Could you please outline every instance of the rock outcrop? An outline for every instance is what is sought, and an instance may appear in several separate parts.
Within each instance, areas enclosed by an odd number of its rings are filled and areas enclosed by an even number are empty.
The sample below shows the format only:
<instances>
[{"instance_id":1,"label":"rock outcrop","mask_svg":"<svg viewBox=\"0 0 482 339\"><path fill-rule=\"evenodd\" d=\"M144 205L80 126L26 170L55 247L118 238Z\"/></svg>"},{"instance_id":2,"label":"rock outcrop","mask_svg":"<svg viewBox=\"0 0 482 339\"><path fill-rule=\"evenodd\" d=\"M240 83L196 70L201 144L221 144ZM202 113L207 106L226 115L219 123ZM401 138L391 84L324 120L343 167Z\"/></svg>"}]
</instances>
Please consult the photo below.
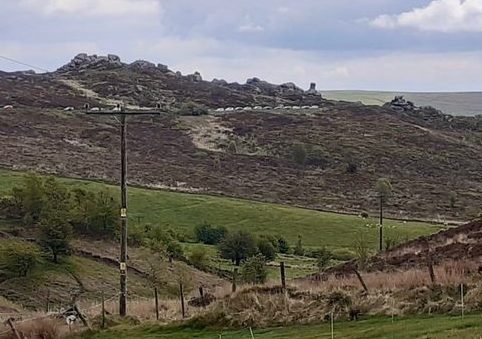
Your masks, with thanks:
<instances>
[{"instance_id":1,"label":"rock outcrop","mask_svg":"<svg viewBox=\"0 0 482 339\"><path fill-rule=\"evenodd\" d=\"M112 68L121 67L123 64L120 59L117 55L110 54L106 56L89 55L85 53L80 53L75 56L69 63L59 68L57 71L65 71L80 70L89 68L91 69L108 68Z\"/></svg>"}]
</instances>

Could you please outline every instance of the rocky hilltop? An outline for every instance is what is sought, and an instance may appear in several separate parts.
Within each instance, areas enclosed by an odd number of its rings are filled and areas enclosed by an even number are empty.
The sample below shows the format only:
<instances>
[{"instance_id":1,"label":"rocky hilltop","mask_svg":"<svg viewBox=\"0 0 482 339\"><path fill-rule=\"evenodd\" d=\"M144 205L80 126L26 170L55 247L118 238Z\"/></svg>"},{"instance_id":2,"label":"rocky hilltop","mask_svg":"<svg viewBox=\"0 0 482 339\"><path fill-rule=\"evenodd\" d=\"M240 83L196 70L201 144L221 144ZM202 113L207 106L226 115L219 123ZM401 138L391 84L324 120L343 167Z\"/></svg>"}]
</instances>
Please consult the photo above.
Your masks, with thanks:
<instances>
[{"instance_id":1,"label":"rocky hilltop","mask_svg":"<svg viewBox=\"0 0 482 339\"><path fill-rule=\"evenodd\" d=\"M386 208L392 216L402 218L416 217L445 220L464 220L479 214L482 204L482 119L478 117L455 117L428 107L418 107L400 97L382 107L327 100L317 91L314 82L306 91L292 83L275 85L257 78L249 78L245 84L229 83L220 79L205 81L199 72L184 75L164 65L141 60L126 64L115 55L101 56L80 54L54 72L41 74L30 72L0 73L0 166L22 170L33 169L62 175L116 181L118 177L118 127L112 119L87 116L79 109L86 103L96 107L113 107L119 103L133 109L162 105L164 114L154 118L129 118L129 178L131 184L223 195L283 203L318 209L356 213L377 211L377 198L373 188L378 177L389 177L395 190ZM228 112L216 112L215 108L241 108ZM193 116L191 112L202 112L208 114Z\"/></svg>"}]
</instances>

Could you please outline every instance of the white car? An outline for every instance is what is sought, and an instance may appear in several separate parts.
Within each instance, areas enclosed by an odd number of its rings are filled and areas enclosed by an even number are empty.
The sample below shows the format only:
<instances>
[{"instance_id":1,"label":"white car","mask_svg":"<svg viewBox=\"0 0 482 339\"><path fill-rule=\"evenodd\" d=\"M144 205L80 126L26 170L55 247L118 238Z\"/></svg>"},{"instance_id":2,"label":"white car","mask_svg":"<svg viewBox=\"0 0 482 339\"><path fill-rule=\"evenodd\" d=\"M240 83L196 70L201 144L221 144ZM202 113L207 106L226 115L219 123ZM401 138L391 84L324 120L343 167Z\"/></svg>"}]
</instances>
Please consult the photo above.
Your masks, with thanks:
<instances>
[{"instance_id":1,"label":"white car","mask_svg":"<svg viewBox=\"0 0 482 339\"><path fill-rule=\"evenodd\" d=\"M314 109L319 109L319 106L317 105L313 105L309 108Z\"/></svg>"},{"instance_id":2,"label":"white car","mask_svg":"<svg viewBox=\"0 0 482 339\"><path fill-rule=\"evenodd\" d=\"M224 112L225 111L224 108L218 108L214 111L217 112Z\"/></svg>"},{"instance_id":3,"label":"white car","mask_svg":"<svg viewBox=\"0 0 482 339\"><path fill-rule=\"evenodd\" d=\"M310 109L310 106L303 106L300 108L305 109Z\"/></svg>"},{"instance_id":4,"label":"white car","mask_svg":"<svg viewBox=\"0 0 482 339\"><path fill-rule=\"evenodd\" d=\"M299 106L292 106L292 109L296 110L300 110L302 108Z\"/></svg>"},{"instance_id":5,"label":"white car","mask_svg":"<svg viewBox=\"0 0 482 339\"><path fill-rule=\"evenodd\" d=\"M251 111L253 108L249 106L247 106L243 108L245 109L243 110L247 111Z\"/></svg>"},{"instance_id":6,"label":"white car","mask_svg":"<svg viewBox=\"0 0 482 339\"><path fill-rule=\"evenodd\" d=\"M74 107L68 106L70 107L66 107L62 110L67 111L73 111L74 109Z\"/></svg>"},{"instance_id":7,"label":"white car","mask_svg":"<svg viewBox=\"0 0 482 339\"><path fill-rule=\"evenodd\" d=\"M92 111L100 111L100 108L98 107L93 107L89 110Z\"/></svg>"},{"instance_id":8,"label":"white car","mask_svg":"<svg viewBox=\"0 0 482 339\"><path fill-rule=\"evenodd\" d=\"M256 106L252 109L257 110L259 110L264 109L260 106Z\"/></svg>"},{"instance_id":9,"label":"white car","mask_svg":"<svg viewBox=\"0 0 482 339\"><path fill-rule=\"evenodd\" d=\"M234 111L234 108L232 107L228 107L224 110L227 112L228 111Z\"/></svg>"},{"instance_id":10,"label":"white car","mask_svg":"<svg viewBox=\"0 0 482 339\"><path fill-rule=\"evenodd\" d=\"M242 111L243 109L243 107L237 107L236 106L235 111Z\"/></svg>"}]
</instances>

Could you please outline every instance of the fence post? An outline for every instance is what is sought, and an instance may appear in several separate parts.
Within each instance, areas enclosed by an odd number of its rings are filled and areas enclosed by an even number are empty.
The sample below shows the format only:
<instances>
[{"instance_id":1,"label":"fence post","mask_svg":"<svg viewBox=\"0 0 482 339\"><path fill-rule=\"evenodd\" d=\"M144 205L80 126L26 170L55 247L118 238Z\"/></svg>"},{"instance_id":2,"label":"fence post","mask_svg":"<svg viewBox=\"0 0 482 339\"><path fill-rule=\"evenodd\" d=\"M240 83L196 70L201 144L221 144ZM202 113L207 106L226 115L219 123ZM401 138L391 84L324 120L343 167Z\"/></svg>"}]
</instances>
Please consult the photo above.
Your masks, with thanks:
<instances>
[{"instance_id":1,"label":"fence post","mask_svg":"<svg viewBox=\"0 0 482 339\"><path fill-rule=\"evenodd\" d=\"M361 275L356 268L355 270L354 268L354 273L355 273L358 279L364 290L367 294L369 293L368 289Z\"/></svg>"},{"instance_id":2,"label":"fence post","mask_svg":"<svg viewBox=\"0 0 482 339\"><path fill-rule=\"evenodd\" d=\"M154 288L155 300L155 308L156 316L156 320L159 320L159 307L158 296L158 292L157 287Z\"/></svg>"},{"instance_id":3,"label":"fence post","mask_svg":"<svg viewBox=\"0 0 482 339\"><path fill-rule=\"evenodd\" d=\"M237 274L238 276L238 268L234 268L233 272L232 281L232 291L233 293L236 292Z\"/></svg>"},{"instance_id":4,"label":"fence post","mask_svg":"<svg viewBox=\"0 0 482 339\"><path fill-rule=\"evenodd\" d=\"M331 324L330 323L331 332L331 338L333 339L334 337L334 313L332 309L330 322Z\"/></svg>"},{"instance_id":5,"label":"fence post","mask_svg":"<svg viewBox=\"0 0 482 339\"><path fill-rule=\"evenodd\" d=\"M101 296L102 298L102 329L106 328L105 327L106 320L105 313L105 304L104 293L103 291Z\"/></svg>"},{"instance_id":6,"label":"fence post","mask_svg":"<svg viewBox=\"0 0 482 339\"><path fill-rule=\"evenodd\" d=\"M46 310L47 314L49 312L50 304L50 289L48 289L47 292L46 308Z\"/></svg>"},{"instance_id":7,"label":"fence post","mask_svg":"<svg viewBox=\"0 0 482 339\"><path fill-rule=\"evenodd\" d=\"M22 339L20 335L13 322L12 318L9 318L7 321L7 323L11 329L16 339Z\"/></svg>"},{"instance_id":8,"label":"fence post","mask_svg":"<svg viewBox=\"0 0 482 339\"><path fill-rule=\"evenodd\" d=\"M460 286L461 296L461 304L462 312L461 310L462 320L464 317L464 287L462 282Z\"/></svg>"},{"instance_id":9,"label":"fence post","mask_svg":"<svg viewBox=\"0 0 482 339\"><path fill-rule=\"evenodd\" d=\"M180 284L180 294L181 304L182 318L185 318L185 309L184 298L183 285L181 281Z\"/></svg>"},{"instance_id":10,"label":"fence post","mask_svg":"<svg viewBox=\"0 0 482 339\"><path fill-rule=\"evenodd\" d=\"M202 306L205 307L204 294L203 287L201 286L200 285L199 290L201 301Z\"/></svg>"},{"instance_id":11,"label":"fence post","mask_svg":"<svg viewBox=\"0 0 482 339\"><path fill-rule=\"evenodd\" d=\"M281 263L280 261L280 269L281 283L283 291L286 289L285 269L285 264L283 260Z\"/></svg>"}]
</instances>

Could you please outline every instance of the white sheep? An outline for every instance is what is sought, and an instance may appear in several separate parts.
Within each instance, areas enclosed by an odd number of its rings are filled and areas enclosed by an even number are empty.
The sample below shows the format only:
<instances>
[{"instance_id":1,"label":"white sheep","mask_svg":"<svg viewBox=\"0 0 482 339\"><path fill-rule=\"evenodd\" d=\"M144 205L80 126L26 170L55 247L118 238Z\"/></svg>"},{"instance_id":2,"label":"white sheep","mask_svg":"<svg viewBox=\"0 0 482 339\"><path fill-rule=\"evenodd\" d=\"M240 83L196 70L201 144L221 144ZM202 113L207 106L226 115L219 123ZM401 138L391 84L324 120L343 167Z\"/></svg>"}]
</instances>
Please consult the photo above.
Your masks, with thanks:
<instances>
[{"instance_id":1,"label":"white sheep","mask_svg":"<svg viewBox=\"0 0 482 339\"><path fill-rule=\"evenodd\" d=\"M93 107L89 110L92 111L100 111L100 108L98 107Z\"/></svg>"},{"instance_id":2,"label":"white sheep","mask_svg":"<svg viewBox=\"0 0 482 339\"><path fill-rule=\"evenodd\" d=\"M74 109L74 107L68 106L70 107L66 107L62 110L67 111L73 111Z\"/></svg>"},{"instance_id":3,"label":"white sheep","mask_svg":"<svg viewBox=\"0 0 482 339\"><path fill-rule=\"evenodd\" d=\"M13 105L5 105L3 108L3 109L8 110L9 109L13 109L14 108Z\"/></svg>"}]
</instances>

